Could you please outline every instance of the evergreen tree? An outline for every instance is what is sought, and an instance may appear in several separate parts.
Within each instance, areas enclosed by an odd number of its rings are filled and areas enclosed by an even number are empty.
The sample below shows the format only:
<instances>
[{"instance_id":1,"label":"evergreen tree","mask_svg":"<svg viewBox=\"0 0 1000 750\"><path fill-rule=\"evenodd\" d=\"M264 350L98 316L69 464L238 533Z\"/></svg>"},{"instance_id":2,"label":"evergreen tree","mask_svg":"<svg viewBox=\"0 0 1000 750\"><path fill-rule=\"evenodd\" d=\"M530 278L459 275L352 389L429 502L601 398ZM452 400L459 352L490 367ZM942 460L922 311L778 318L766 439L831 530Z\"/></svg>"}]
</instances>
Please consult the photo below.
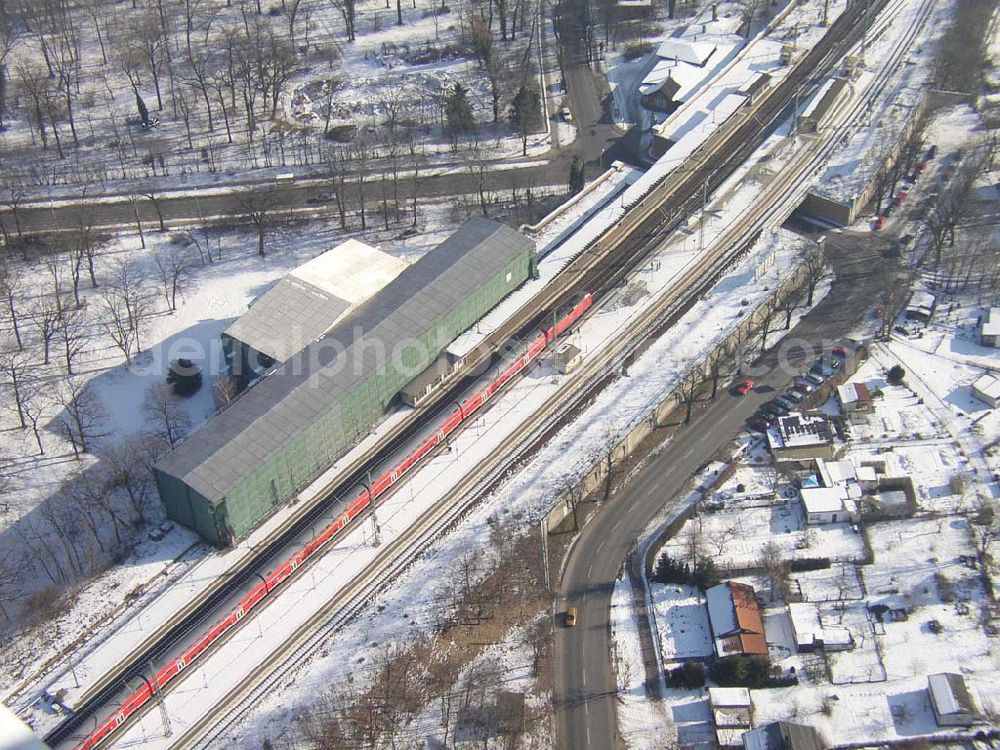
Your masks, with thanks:
<instances>
[{"instance_id":1,"label":"evergreen tree","mask_svg":"<svg viewBox=\"0 0 1000 750\"><path fill-rule=\"evenodd\" d=\"M541 103L537 88L531 84L526 84L521 86L511 103L509 117L511 123L515 130L522 137L522 154L527 155L527 141L530 134L538 129L542 123Z\"/></svg>"},{"instance_id":2,"label":"evergreen tree","mask_svg":"<svg viewBox=\"0 0 1000 750\"><path fill-rule=\"evenodd\" d=\"M136 91L136 101L141 123L143 128L148 128L150 124L149 112L141 96Z\"/></svg>"},{"instance_id":3,"label":"evergreen tree","mask_svg":"<svg viewBox=\"0 0 1000 750\"><path fill-rule=\"evenodd\" d=\"M570 166L569 185L570 194L575 195L582 191L585 185L585 166L579 155L575 155Z\"/></svg>"},{"instance_id":4,"label":"evergreen tree","mask_svg":"<svg viewBox=\"0 0 1000 750\"><path fill-rule=\"evenodd\" d=\"M202 384L202 372L200 367L188 359L181 358L171 361L167 372L166 381L172 388L174 394L184 397L189 397L199 390Z\"/></svg>"},{"instance_id":5,"label":"evergreen tree","mask_svg":"<svg viewBox=\"0 0 1000 750\"><path fill-rule=\"evenodd\" d=\"M447 96L445 102L445 131L452 141L453 147L457 146L457 139L459 135L475 131L475 121L468 98L468 90L459 83L456 83L451 91Z\"/></svg>"}]
</instances>

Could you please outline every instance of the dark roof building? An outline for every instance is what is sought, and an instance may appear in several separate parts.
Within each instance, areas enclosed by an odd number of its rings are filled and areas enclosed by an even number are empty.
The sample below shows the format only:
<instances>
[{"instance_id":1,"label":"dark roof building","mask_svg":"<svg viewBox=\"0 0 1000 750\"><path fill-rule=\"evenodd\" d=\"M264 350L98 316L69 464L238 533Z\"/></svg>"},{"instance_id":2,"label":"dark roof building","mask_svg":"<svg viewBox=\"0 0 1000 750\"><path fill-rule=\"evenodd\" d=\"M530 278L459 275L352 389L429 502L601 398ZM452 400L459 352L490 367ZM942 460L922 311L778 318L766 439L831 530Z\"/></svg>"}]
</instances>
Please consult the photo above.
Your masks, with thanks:
<instances>
[{"instance_id":1,"label":"dark roof building","mask_svg":"<svg viewBox=\"0 0 1000 750\"><path fill-rule=\"evenodd\" d=\"M284 362L307 345L324 335L340 320L381 290L407 267L407 263L356 240L350 239L289 272L251 304L248 310L225 329L222 336L234 375L252 379L274 364Z\"/></svg>"},{"instance_id":2,"label":"dark roof building","mask_svg":"<svg viewBox=\"0 0 1000 750\"><path fill-rule=\"evenodd\" d=\"M743 745L746 750L826 750L828 746L814 727L783 721L778 721L750 731L743 734Z\"/></svg>"},{"instance_id":3,"label":"dark roof building","mask_svg":"<svg viewBox=\"0 0 1000 750\"><path fill-rule=\"evenodd\" d=\"M317 340L306 346L162 459L155 468L159 492L169 517L193 528L213 544L228 544L246 534L267 514L322 473L379 420L400 389L436 359L446 346L530 276L534 261L534 243L509 227L481 217L468 220L455 234L397 276L385 288Z\"/></svg>"}]
</instances>

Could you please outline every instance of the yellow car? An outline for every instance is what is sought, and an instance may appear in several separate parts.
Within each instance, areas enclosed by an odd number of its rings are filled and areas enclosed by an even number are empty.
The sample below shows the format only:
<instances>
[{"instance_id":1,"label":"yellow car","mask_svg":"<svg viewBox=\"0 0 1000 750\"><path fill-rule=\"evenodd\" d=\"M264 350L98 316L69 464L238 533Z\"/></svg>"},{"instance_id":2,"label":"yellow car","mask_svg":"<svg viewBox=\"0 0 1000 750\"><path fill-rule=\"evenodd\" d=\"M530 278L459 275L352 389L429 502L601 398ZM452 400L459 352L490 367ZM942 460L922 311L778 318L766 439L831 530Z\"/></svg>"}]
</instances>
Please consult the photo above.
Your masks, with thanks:
<instances>
[{"instance_id":1,"label":"yellow car","mask_svg":"<svg viewBox=\"0 0 1000 750\"><path fill-rule=\"evenodd\" d=\"M571 607L566 610L565 617L565 623L566 627L575 627L577 620L577 607Z\"/></svg>"}]
</instances>

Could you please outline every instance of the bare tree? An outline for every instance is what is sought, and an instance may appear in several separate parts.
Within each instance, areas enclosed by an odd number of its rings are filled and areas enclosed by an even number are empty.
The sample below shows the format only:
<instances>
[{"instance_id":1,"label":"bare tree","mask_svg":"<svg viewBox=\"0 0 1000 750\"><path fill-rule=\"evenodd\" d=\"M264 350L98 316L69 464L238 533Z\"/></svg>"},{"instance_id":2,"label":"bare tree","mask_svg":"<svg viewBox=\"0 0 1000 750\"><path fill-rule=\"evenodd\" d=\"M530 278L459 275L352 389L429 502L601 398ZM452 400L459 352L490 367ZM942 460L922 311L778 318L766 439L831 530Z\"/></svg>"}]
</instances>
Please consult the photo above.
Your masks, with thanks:
<instances>
[{"instance_id":1,"label":"bare tree","mask_svg":"<svg viewBox=\"0 0 1000 750\"><path fill-rule=\"evenodd\" d=\"M821 250L814 250L807 255L804 260L804 270L805 276L804 285L807 294L806 303L806 307L812 307L814 299L815 292L821 282L829 276L829 271L826 264L825 253Z\"/></svg>"},{"instance_id":2,"label":"bare tree","mask_svg":"<svg viewBox=\"0 0 1000 750\"><path fill-rule=\"evenodd\" d=\"M265 243L267 235L272 229L276 221L276 212L279 195L275 188L255 188L242 194L239 200L240 209L246 221L256 229L258 244L258 254L261 258L266 256Z\"/></svg>"},{"instance_id":3,"label":"bare tree","mask_svg":"<svg viewBox=\"0 0 1000 750\"><path fill-rule=\"evenodd\" d=\"M70 442L76 458L92 449L95 442L107 434L103 431L107 417L103 404L95 390L83 379L77 376L67 378L61 382L55 393L57 403L62 406L62 412L58 415L57 420L63 434Z\"/></svg>"},{"instance_id":4,"label":"bare tree","mask_svg":"<svg viewBox=\"0 0 1000 750\"><path fill-rule=\"evenodd\" d=\"M356 38L355 26L356 16L356 0L332 0L333 5L341 15L345 25L345 32L348 42L353 42Z\"/></svg>"},{"instance_id":5,"label":"bare tree","mask_svg":"<svg viewBox=\"0 0 1000 750\"><path fill-rule=\"evenodd\" d=\"M41 431L41 423L48 405L45 393L47 386L37 379L33 374L29 374L27 381L21 384L22 412L32 430L40 455L44 455L45 451Z\"/></svg>"},{"instance_id":6,"label":"bare tree","mask_svg":"<svg viewBox=\"0 0 1000 750\"><path fill-rule=\"evenodd\" d=\"M43 364L48 365L50 361L51 342L57 337L61 321L61 314L51 299L43 298L37 301L32 311L32 320L39 334L43 347L43 353L44 357Z\"/></svg>"},{"instance_id":7,"label":"bare tree","mask_svg":"<svg viewBox=\"0 0 1000 750\"><path fill-rule=\"evenodd\" d=\"M171 247L167 250L156 254L155 261L163 288L163 292L167 307L171 313L176 310L178 293L183 295L183 291L191 277L192 266L188 258L179 250L175 247Z\"/></svg>"},{"instance_id":8,"label":"bare tree","mask_svg":"<svg viewBox=\"0 0 1000 750\"><path fill-rule=\"evenodd\" d=\"M789 565L784 561L780 547L775 542L771 541L766 544L761 553L759 564L764 571L769 581L771 602L775 601L780 596L785 598L790 590Z\"/></svg>"},{"instance_id":9,"label":"bare tree","mask_svg":"<svg viewBox=\"0 0 1000 750\"><path fill-rule=\"evenodd\" d=\"M78 310L63 309L59 315L57 333L61 346L68 375L74 375L74 364L78 358L85 350L87 340L86 325L82 312Z\"/></svg>"},{"instance_id":10,"label":"bare tree","mask_svg":"<svg viewBox=\"0 0 1000 750\"><path fill-rule=\"evenodd\" d=\"M4 375L14 401L14 406L22 429L27 427L25 403L28 398L32 367L30 363L30 356L26 351L14 349L2 349L0 353L0 372Z\"/></svg>"},{"instance_id":11,"label":"bare tree","mask_svg":"<svg viewBox=\"0 0 1000 750\"><path fill-rule=\"evenodd\" d=\"M172 446L185 436L191 427L191 420L183 406L167 385L163 383L153 383L147 391L143 404L143 414L156 425L157 433Z\"/></svg>"},{"instance_id":12,"label":"bare tree","mask_svg":"<svg viewBox=\"0 0 1000 750\"><path fill-rule=\"evenodd\" d=\"M18 311L19 302L23 289L22 277L20 273L5 265L0 268L0 294L3 298L3 303L8 315L18 350L23 349Z\"/></svg>"},{"instance_id":13,"label":"bare tree","mask_svg":"<svg viewBox=\"0 0 1000 750\"><path fill-rule=\"evenodd\" d=\"M126 359L126 364L131 364L133 352L141 352L141 338L152 310L152 305L144 274L138 264L128 259L116 261L101 293L105 313L102 319L102 325Z\"/></svg>"}]
</instances>

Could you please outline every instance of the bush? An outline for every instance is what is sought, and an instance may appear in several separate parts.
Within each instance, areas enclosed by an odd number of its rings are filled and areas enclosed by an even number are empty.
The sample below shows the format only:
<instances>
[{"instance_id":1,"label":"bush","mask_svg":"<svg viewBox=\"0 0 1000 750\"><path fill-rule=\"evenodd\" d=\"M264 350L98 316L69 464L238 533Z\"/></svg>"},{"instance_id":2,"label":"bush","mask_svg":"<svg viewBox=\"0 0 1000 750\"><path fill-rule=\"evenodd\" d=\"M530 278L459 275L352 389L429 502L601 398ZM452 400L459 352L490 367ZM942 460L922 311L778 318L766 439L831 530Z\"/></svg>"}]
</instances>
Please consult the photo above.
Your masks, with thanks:
<instances>
[{"instance_id":1,"label":"bush","mask_svg":"<svg viewBox=\"0 0 1000 750\"><path fill-rule=\"evenodd\" d=\"M827 557L815 557L813 558L805 558L795 559L789 562L789 569L793 572L801 572L825 569L831 568L831 560Z\"/></svg>"},{"instance_id":2,"label":"bush","mask_svg":"<svg viewBox=\"0 0 1000 750\"><path fill-rule=\"evenodd\" d=\"M887 374L887 381L891 384L896 385L900 385L904 380L906 373L905 369L901 366L897 364L890 368Z\"/></svg>"},{"instance_id":3,"label":"bush","mask_svg":"<svg viewBox=\"0 0 1000 750\"><path fill-rule=\"evenodd\" d=\"M166 377L167 384L171 385L174 394L184 397L189 397L198 391L202 384L202 372L200 367L188 359L181 358L170 361Z\"/></svg>"},{"instance_id":4,"label":"bush","mask_svg":"<svg viewBox=\"0 0 1000 750\"><path fill-rule=\"evenodd\" d=\"M651 52L654 46L651 42L645 41L628 44L625 48L623 53L626 60L634 60L642 57Z\"/></svg>"},{"instance_id":5,"label":"bush","mask_svg":"<svg viewBox=\"0 0 1000 750\"><path fill-rule=\"evenodd\" d=\"M766 687L770 680L770 662L766 656L744 656L738 655L723 658L715 662L711 669L711 678L722 687L745 687L753 689L760 689Z\"/></svg>"},{"instance_id":6,"label":"bush","mask_svg":"<svg viewBox=\"0 0 1000 750\"><path fill-rule=\"evenodd\" d=\"M666 584L675 584L692 585L704 590L718 584L720 580L718 569L713 559L703 558L698 560L692 570L687 563L680 562L665 555L658 560L651 576L654 581Z\"/></svg>"},{"instance_id":7,"label":"bush","mask_svg":"<svg viewBox=\"0 0 1000 750\"><path fill-rule=\"evenodd\" d=\"M692 689L703 687L705 682L705 675L703 667L699 662L689 661L679 667L668 672L667 679L667 684L673 687Z\"/></svg>"}]
</instances>

